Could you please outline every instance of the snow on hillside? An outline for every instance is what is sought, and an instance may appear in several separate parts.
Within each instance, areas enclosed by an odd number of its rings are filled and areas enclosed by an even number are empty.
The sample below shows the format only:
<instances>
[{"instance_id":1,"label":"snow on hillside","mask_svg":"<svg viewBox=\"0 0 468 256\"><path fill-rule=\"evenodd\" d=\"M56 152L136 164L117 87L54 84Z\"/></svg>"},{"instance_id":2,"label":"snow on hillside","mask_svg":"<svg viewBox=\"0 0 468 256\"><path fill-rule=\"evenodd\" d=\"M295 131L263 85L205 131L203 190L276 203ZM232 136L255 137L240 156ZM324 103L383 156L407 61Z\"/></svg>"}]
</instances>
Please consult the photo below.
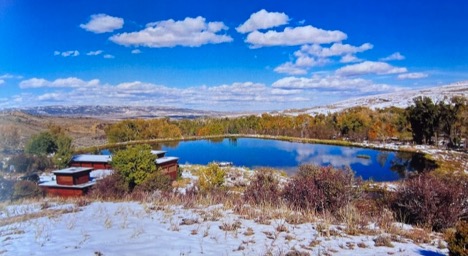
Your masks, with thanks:
<instances>
[{"instance_id":1,"label":"snow on hillside","mask_svg":"<svg viewBox=\"0 0 468 256\"><path fill-rule=\"evenodd\" d=\"M352 99L329 105L297 110L287 110L279 112L290 115L307 114L313 115L339 112L346 109L358 106L368 107L372 109L384 108L393 106L403 108L410 106L413 102L413 98L420 96L430 97L435 103L445 99L449 99L455 96L459 96L468 97L468 81L464 81L453 84L443 86L414 90L404 90L399 92L386 94L376 95Z\"/></svg>"},{"instance_id":2,"label":"snow on hillside","mask_svg":"<svg viewBox=\"0 0 468 256\"><path fill-rule=\"evenodd\" d=\"M319 223L291 224L281 219L273 219L270 224L261 224L237 215L219 205L186 209L179 206L132 202L94 202L85 206L76 206L62 214L49 213L37 218L24 218L10 224L5 224L4 220L9 220L7 215L0 216L0 254L5 255L159 255L266 255L283 255L294 250L316 255L441 255L447 254L447 249L437 249L438 240L434 240L433 244L415 243L403 238L394 239L389 246L377 246L375 241L378 237L391 236L380 231L378 235L346 235L339 226L331 225L329 237L319 230ZM30 206L36 214L39 208L39 202ZM24 212L24 205L16 206ZM411 227L399 225L404 229L411 229ZM13 210L11 205L8 210Z\"/></svg>"}]
</instances>

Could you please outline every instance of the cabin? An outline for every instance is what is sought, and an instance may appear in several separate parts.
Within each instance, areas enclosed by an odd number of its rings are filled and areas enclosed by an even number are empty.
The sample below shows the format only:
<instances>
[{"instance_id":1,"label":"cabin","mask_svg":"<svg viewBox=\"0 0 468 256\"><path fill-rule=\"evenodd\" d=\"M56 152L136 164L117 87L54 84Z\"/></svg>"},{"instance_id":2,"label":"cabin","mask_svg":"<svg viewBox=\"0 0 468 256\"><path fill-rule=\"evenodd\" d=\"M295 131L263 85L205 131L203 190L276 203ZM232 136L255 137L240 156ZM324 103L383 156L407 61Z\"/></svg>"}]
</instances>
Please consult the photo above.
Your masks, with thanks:
<instances>
[{"instance_id":1,"label":"cabin","mask_svg":"<svg viewBox=\"0 0 468 256\"><path fill-rule=\"evenodd\" d=\"M164 174L168 175L171 179L171 180L175 180L177 179L178 171L178 158L176 157L163 157L161 158L157 158L155 161L157 168L160 168L161 172Z\"/></svg>"},{"instance_id":2,"label":"cabin","mask_svg":"<svg viewBox=\"0 0 468 256\"><path fill-rule=\"evenodd\" d=\"M178 169L178 158L176 157L165 157L166 151L158 150L151 150L151 153L157 156L157 158L155 162L157 168L160 168L162 173L167 175L172 179L170 180L175 180L177 179Z\"/></svg>"},{"instance_id":3,"label":"cabin","mask_svg":"<svg viewBox=\"0 0 468 256\"><path fill-rule=\"evenodd\" d=\"M112 155L99 155L85 154L82 154L78 155L74 155L71 160L69 164L69 166L74 167L87 167L95 169L112 169L111 163L112 159Z\"/></svg>"},{"instance_id":4,"label":"cabin","mask_svg":"<svg viewBox=\"0 0 468 256\"><path fill-rule=\"evenodd\" d=\"M47 195L52 196L72 197L81 196L85 195L89 190L96 182L90 179L90 174L93 168L85 167L69 167L69 168L53 171L55 178L51 181L39 184Z\"/></svg>"},{"instance_id":5,"label":"cabin","mask_svg":"<svg viewBox=\"0 0 468 256\"><path fill-rule=\"evenodd\" d=\"M157 158L161 158L165 157L166 151L158 150L151 150L151 152L152 154L157 156Z\"/></svg>"},{"instance_id":6,"label":"cabin","mask_svg":"<svg viewBox=\"0 0 468 256\"><path fill-rule=\"evenodd\" d=\"M112 170L112 164L111 166L112 159L112 155L101 155L83 154L78 155L74 155L71 160L69 164L70 167L86 167L91 168L97 170ZM158 150L151 150L151 153L157 156L155 163L157 167L161 169L162 173L166 174L173 180L177 179L178 165L178 157L169 157L165 156L166 151Z\"/></svg>"}]
</instances>

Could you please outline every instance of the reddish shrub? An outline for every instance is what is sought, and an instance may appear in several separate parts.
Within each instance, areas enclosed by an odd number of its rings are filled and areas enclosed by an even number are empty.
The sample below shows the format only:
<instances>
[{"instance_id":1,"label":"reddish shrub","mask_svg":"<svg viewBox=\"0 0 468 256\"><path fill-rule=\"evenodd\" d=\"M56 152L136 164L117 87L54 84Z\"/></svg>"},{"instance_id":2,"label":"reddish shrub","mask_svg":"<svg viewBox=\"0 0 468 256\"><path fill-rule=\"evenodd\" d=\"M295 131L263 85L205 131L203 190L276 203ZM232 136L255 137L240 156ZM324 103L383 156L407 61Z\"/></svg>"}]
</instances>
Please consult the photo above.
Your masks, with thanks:
<instances>
[{"instance_id":1,"label":"reddish shrub","mask_svg":"<svg viewBox=\"0 0 468 256\"><path fill-rule=\"evenodd\" d=\"M453 176L439 177L429 173L425 173L404 181L396 192L392 207L396 214L401 220L413 224L417 224L426 226L438 231L445 228L452 227L463 215L468 213L468 181L466 177L460 176Z\"/></svg>"},{"instance_id":2,"label":"reddish shrub","mask_svg":"<svg viewBox=\"0 0 468 256\"><path fill-rule=\"evenodd\" d=\"M343 170L330 167L323 167L311 165L304 165L299 167L299 171L288 183L284 190L283 196L290 205L297 208L313 210L320 212L325 211L335 212L340 208L345 206L358 196L359 190L357 185L358 181L355 179L352 171L348 169Z\"/></svg>"},{"instance_id":3,"label":"reddish shrub","mask_svg":"<svg viewBox=\"0 0 468 256\"><path fill-rule=\"evenodd\" d=\"M255 204L268 203L273 204L278 202L280 198L280 193L279 182L272 169L264 168L257 170L252 180L244 193L244 198L245 200Z\"/></svg>"},{"instance_id":4,"label":"reddish shrub","mask_svg":"<svg viewBox=\"0 0 468 256\"><path fill-rule=\"evenodd\" d=\"M107 176L102 179L97 181L97 182L93 187L91 191L91 195L98 198L113 199L121 198L126 195L129 191L129 187L127 182L126 182L124 177L118 172L115 172L111 175Z\"/></svg>"},{"instance_id":5,"label":"reddish shrub","mask_svg":"<svg viewBox=\"0 0 468 256\"><path fill-rule=\"evenodd\" d=\"M145 180L140 184L135 187L134 191L137 192L152 192L157 190L168 191L172 188L171 183L170 177L166 176L168 175L163 174L158 170L159 171L155 171L147 176Z\"/></svg>"},{"instance_id":6,"label":"reddish shrub","mask_svg":"<svg viewBox=\"0 0 468 256\"><path fill-rule=\"evenodd\" d=\"M34 182L24 180L15 183L14 188L13 195L13 199L29 198L33 197L37 197L42 195L42 191L38 185Z\"/></svg>"},{"instance_id":7,"label":"reddish shrub","mask_svg":"<svg viewBox=\"0 0 468 256\"><path fill-rule=\"evenodd\" d=\"M468 251L468 222L464 221L457 224L455 232L448 240L448 243L449 255L454 256L458 256L467 255Z\"/></svg>"}]
</instances>

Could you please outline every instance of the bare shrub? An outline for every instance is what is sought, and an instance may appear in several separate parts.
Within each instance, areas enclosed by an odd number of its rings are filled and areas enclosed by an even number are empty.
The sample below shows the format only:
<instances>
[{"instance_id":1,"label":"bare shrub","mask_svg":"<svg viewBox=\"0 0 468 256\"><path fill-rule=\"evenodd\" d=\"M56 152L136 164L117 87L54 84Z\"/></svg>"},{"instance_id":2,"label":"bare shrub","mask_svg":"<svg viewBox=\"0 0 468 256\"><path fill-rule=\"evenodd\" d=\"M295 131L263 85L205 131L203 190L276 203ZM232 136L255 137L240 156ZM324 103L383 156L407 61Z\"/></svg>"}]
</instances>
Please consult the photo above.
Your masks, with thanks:
<instances>
[{"instance_id":1,"label":"bare shrub","mask_svg":"<svg viewBox=\"0 0 468 256\"><path fill-rule=\"evenodd\" d=\"M14 189L14 181L6 179L4 179L1 175L0 177L0 201L2 201L10 199L12 197Z\"/></svg>"},{"instance_id":2,"label":"bare shrub","mask_svg":"<svg viewBox=\"0 0 468 256\"><path fill-rule=\"evenodd\" d=\"M464 221L461 221L456 227L456 231L447 239L449 251L449 255L457 256L460 255L465 255L468 251L468 222Z\"/></svg>"},{"instance_id":3,"label":"bare shrub","mask_svg":"<svg viewBox=\"0 0 468 256\"><path fill-rule=\"evenodd\" d=\"M17 199L26 198L37 197L42 195L42 191L40 187L34 182L28 181L19 181L15 183L12 197L16 200Z\"/></svg>"},{"instance_id":4,"label":"bare shrub","mask_svg":"<svg viewBox=\"0 0 468 256\"><path fill-rule=\"evenodd\" d=\"M224 231L234 231L240 228L242 224L240 221L236 221L231 223L227 222L223 222L222 225L219 226L220 229Z\"/></svg>"},{"instance_id":5,"label":"bare shrub","mask_svg":"<svg viewBox=\"0 0 468 256\"><path fill-rule=\"evenodd\" d=\"M303 165L299 167L299 172L289 181L284 190L283 197L291 206L301 209L314 210L318 212L330 211L334 213L348 204L359 195L359 191L356 180L352 171L348 169L342 170L331 167L323 167L311 165Z\"/></svg>"},{"instance_id":6,"label":"bare shrub","mask_svg":"<svg viewBox=\"0 0 468 256\"><path fill-rule=\"evenodd\" d=\"M393 247L395 246L391 243L391 238L390 236L386 236L383 235L379 236L374 239L375 245L375 246L380 247L378 246Z\"/></svg>"},{"instance_id":7,"label":"bare shrub","mask_svg":"<svg viewBox=\"0 0 468 256\"><path fill-rule=\"evenodd\" d=\"M244 199L249 202L257 204L265 204L263 203L271 204L275 204L279 202L280 196L279 182L272 169L266 168L261 168L255 172L255 174L252 180L244 193Z\"/></svg>"},{"instance_id":8,"label":"bare shrub","mask_svg":"<svg viewBox=\"0 0 468 256\"><path fill-rule=\"evenodd\" d=\"M157 190L168 191L172 188L171 183L170 177L162 173L158 170L157 170L145 177L144 181L135 187L134 191L152 192Z\"/></svg>"},{"instance_id":9,"label":"bare shrub","mask_svg":"<svg viewBox=\"0 0 468 256\"><path fill-rule=\"evenodd\" d=\"M392 207L401 221L424 226L429 227L436 231L453 226L463 215L468 213L468 178L461 176L451 176L439 177L428 173L424 173L413 178L404 181L398 189L393 200Z\"/></svg>"},{"instance_id":10,"label":"bare shrub","mask_svg":"<svg viewBox=\"0 0 468 256\"><path fill-rule=\"evenodd\" d=\"M115 172L110 175L105 177L97 182L93 187L91 191L91 196L98 198L112 199L116 199L121 198L128 194L129 190L128 184L123 176L119 172Z\"/></svg>"}]
</instances>

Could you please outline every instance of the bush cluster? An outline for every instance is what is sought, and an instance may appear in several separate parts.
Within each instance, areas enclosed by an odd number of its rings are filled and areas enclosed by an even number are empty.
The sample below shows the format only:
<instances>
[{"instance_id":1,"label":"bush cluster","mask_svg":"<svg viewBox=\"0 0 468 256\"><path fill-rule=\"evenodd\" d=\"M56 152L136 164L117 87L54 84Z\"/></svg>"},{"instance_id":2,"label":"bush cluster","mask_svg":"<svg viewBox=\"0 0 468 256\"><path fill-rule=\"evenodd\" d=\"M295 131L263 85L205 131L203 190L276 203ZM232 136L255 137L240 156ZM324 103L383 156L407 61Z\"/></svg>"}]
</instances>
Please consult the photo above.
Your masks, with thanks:
<instances>
[{"instance_id":1,"label":"bush cluster","mask_svg":"<svg viewBox=\"0 0 468 256\"><path fill-rule=\"evenodd\" d=\"M114 172L112 175L107 176L100 180L92 187L90 195L97 198L112 199L122 198L130 192L129 185L126 181L124 177L118 172Z\"/></svg>"},{"instance_id":2,"label":"bush cluster","mask_svg":"<svg viewBox=\"0 0 468 256\"><path fill-rule=\"evenodd\" d=\"M171 184L171 180L168 175L163 174L161 171L157 170L152 173L148 174L148 175L143 182L136 186L134 190L136 191L143 192L152 192L157 190L168 191L172 188Z\"/></svg>"},{"instance_id":3,"label":"bush cluster","mask_svg":"<svg viewBox=\"0 0 468 256\"><path fill-rule=\"evenodd\" d=\"M0 177L0 201L2 201L9 200L12 196L13 195L14 181L6 179L4 179L1 175Z\"/></svg>"},{"instance_id":4,"label":"bush cluster","mask_svg":"<svg viewBox=\"0 0 468 256\"><path fill-rule=\"evenodd\" d=\"M23 154L19 154L11 157L8 162L8 165L12 165L15 166L15 170L18 172L23 173L28 173L36 171L43 171L47 168L51 167L52 165L51 161L46 156L38 155Z\"/></svg>"},{"instance_id":5,"label":"bush cluster","mask_svg":"<svg viewBox=\"0 0 468 256\"><path fill-rule=\"evenodd\" d=\"M249 185L246 189L244 194L244 198L246 201L258 204L264 204L262 203L273 204L279 202L281 194L281 191L279 186L279 182L272 169L262 168L257 170Z\"/></svg>"},{"instance_id":6,"label":"bush cluster","mask_svg":"<svg viewBox=\"0 0 468 256\"><path fill-rule=\"evenodd\" d=\"M468 255L468 222L466 221L462 221L456 226L456 230L454 234L448 239L448 243L449 255L454 256Z\"/></svg>"},{"instance_id":7,"label":"bush cluster","mask_svg":"<svg viewBox=\"0 0 468 256\"><path fill-rule=\"evenodd\" d=\"M225 176L226 172L216 164L211 164L206 167L201 168L199 171L199 187L201 191L208 191L219 188L223 186L225 180Z\"/></svg>"},{"instance_id":8,"label":"bush cluster","mask_svg":"<svg viewBox=\"0 0 468 256\"><path fill-rule=\"evenodd\" d=\"M311 165L301 165L299 171L284 188L283 196L287 203L296 208L302 209L313 210L319 212L329 211L334 212L347 205L354 199L358 197L359 193L359 187L355 184L360 181L355 178L353 172L348 169L343 170L330 167L323 167Z\"/></svg>"},{"instance_id":9,"label":"bush cluster","mask_svg":"<svg viewBox=\"0 0 468 256\"><path fill-rule=\"evenodd\" d=\"M30 198L42 196L42 192L41 188L34 182L30 181L23 180L25 181L20 181L16 182L14 186L12 198L16 200L24 198Z\"/></svg>"},{"instance_id":10,"label":"bush cluster","mask_svg":"<svg viewBox=\"0 0 468 256\"><path fill-rule=\"evenodd\" d=\"M400 220L413 224L422 225L431 228L436 231L454 226L455 224L463 215L468 213L468 182L466 177L462 176L450 176L440 177L430 173L424 173L415 177L405 180L398 189L394 197L392 204L392 208L396 215Z\"/></svg>"}]
</instances>

